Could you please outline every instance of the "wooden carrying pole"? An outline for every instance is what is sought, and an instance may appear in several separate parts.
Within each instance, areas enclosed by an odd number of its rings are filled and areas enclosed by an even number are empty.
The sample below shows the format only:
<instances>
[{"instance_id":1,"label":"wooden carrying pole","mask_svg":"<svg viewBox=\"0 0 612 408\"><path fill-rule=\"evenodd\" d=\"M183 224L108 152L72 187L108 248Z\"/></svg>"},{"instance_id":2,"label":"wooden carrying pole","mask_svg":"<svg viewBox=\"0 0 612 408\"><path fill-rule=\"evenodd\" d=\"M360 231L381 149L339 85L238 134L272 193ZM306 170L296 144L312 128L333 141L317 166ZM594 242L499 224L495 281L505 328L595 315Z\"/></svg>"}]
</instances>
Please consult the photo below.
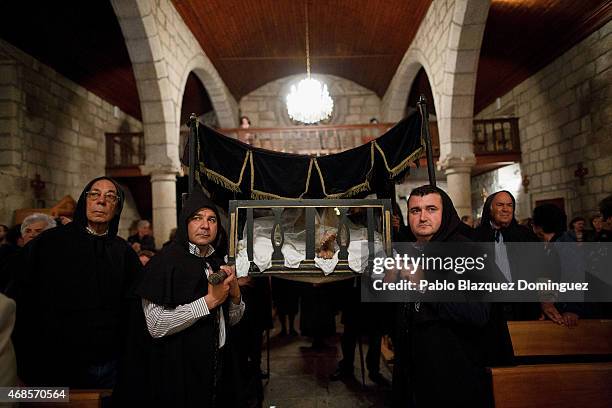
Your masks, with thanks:
<instances>
[{"instance_id":1,"label":"wooden carrying pole","mask_svg":"<svg viewBox=\"0 0 612 408\"><path fill-rule=\"evenodd\" d=\"M198 126L198 121L195 113L192 113L188 121L188 125L190 130L188 139L189 163L188 188L188 193L183 193L181 198L183 206L189 196L193 191L195 187L196 181L195 175L197 163L197 148Z\"/></svg>"},{"instance_id":2,"label":"wooden carrying pole","mask_svg":"<svg viewBox=\"0 0 612 408\"><path fill-rule=\"evenodd\" d=\"M421 134L424 139L426 147L427 169L428 167L429 184L435 187L436 185L435 172L433 159L432 144L430 132L429 127L429 119L427 107L427 101L424 95L420 95L419 99L417 103L417 108L421 115L422 120L421 127Z\"/></svg>"}]
</instances>

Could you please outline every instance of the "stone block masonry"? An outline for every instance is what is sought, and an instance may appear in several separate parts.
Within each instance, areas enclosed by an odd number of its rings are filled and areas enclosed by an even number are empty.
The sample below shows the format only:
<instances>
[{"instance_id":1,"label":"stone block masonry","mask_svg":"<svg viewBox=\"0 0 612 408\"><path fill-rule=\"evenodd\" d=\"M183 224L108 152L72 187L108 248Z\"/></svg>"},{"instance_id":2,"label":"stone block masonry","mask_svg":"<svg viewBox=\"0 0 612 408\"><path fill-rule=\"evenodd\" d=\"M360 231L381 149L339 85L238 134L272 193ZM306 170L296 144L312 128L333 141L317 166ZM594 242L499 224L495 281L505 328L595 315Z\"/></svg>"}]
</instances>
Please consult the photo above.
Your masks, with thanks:
<instances>
[{"instance_id":1,"label":"stone block masonry","mask_svg":"<svg viewBox=\"0 0 612 408\"><path fill-rule=\"evenodd\" d=\"M142 132L142 124L136 119L119 110L118 118L113 115L113 106L5 41L0 40L0 223L9 225L14 222L14 209L32 207L36 204L30 182L38 173L46 184L42 197L47 206L51 206L67 194L77 199L84 185L91 179L105 174L105 132Z\"/></svg>"},{"instance_id":2,"label":"stone block masonry","mask_svg":"<svg viewBox=\"0 0 612 408\"><path fill-rule=\"evenodd\" d=\"M525 198L530 204L525 217L537 199L544 197L558 196L565 198L569 218L578 215L589 216L597 211L597 203L604 197L612 193L612 61L612 25L611 21L532 76L501 97L501 108L497 110L495 104L487 107L477 115L476 119L495 118L501 112L518 117L522 154L521 172L530 178L529 193ZM583 186L574 174L580 162L588 169ZM472 186L482 186L482 181L492 176L484 175L474 178ZM472 193L475 201L480 193L473 188Z\"/></svg>"}]
</instances>

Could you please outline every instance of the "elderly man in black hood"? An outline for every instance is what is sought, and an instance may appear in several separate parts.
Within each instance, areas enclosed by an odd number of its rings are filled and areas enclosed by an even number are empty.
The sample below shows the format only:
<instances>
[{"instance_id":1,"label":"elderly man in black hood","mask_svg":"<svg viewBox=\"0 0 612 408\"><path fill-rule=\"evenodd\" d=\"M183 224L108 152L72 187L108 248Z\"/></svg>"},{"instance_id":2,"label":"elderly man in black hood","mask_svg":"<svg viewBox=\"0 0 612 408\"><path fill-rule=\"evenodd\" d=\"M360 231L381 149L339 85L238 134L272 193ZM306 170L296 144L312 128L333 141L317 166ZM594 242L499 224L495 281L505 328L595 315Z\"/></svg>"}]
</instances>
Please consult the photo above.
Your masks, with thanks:
<instances>
[{"instance_id":1,"label":"elderly man in black hood","mask_svg":"<svg viewBox=\"0 0 612 408\"><path fill-rule=\"evenodd\" d=\"M136 292L141 297L147 329L151 338L143 346L148 349L146 357L148 368L141 373L148 378L140 395L127 395L136 392L127 376L138 377L135 373L137 362L128 363L124 390L126 400L139 399L155 406L191 407L240 406L236 401L241 391L236 383L234 369L237 362L235 353L230 352L230 328L239 322L245 309L233 266L226 265L226 240L217 208L204 194L201 189L195 189L182 208L177 229L176 238L148 263ZM221 283L214 285L208 282L209 274L222 270L228 275Z\"/></svg>"},{"instance_id":2,"label":"elderly man in black hood","mask_svg":"<svg viewBox=\"0 0 612 408\"><path fill-rule=\"evenodd\" d=\"M65 386L75 388L112 388L115 383L117 366L122 340L122 307L126 295L140 271L139 259L131 248L117 233L124 195L118 184L110 178L102 177L88 182L78 201L73 222L44 232L24 248L25 267L18 272L15 296L17 304L15 342L20 379L30 386Z\"/></svg>"},{"instance_id":3,"label":"elderly man in black hood","mask_svg":"<svg viewBox=\"0 0 612 408\"><path fill-rule=\"evenodd\" d=\"M449 406L482 407L488 404L488 390L486 376L487 352L483 346L486 342L484 328L489 322L490 304L474 302L452 303L433 302L426 303L404 303L399 307L397 333L394 343L396 350L396 361L393 378L394 407L436 407ZM412 241L421 247L430 242L470 242L461 232L461 221L448 195L441 189L427 185L413 189L408 200L409 223ZM392 281L398 277L393 272L385 277L385 281Z\"/></svg>"},{"instance_id":4,"label":"elderly man in black hood","mask_svg":"<svg viewBox=\"0 0 612 408\"><path fill-rule=\"evenodd\" d=\"M519 279L535 280L535 274L539 272L539 268L536 263L544 254L538 255L539 246L518 246L506 245L507 243L532 242L539 242L537 236L528 228L518 224L515 217L516 201L512 194L506 190L502 190L489 195L483 206L481 224L476 230L474 236L477 241L494 243L494 260L505 282L515 282ZM538 319L540 315L540 307L538 303L508 303L503 306L504 316L509 320L531 320ZM537 251L532 254L528 254L524 251Z\"/></svg>"}]
</instances>

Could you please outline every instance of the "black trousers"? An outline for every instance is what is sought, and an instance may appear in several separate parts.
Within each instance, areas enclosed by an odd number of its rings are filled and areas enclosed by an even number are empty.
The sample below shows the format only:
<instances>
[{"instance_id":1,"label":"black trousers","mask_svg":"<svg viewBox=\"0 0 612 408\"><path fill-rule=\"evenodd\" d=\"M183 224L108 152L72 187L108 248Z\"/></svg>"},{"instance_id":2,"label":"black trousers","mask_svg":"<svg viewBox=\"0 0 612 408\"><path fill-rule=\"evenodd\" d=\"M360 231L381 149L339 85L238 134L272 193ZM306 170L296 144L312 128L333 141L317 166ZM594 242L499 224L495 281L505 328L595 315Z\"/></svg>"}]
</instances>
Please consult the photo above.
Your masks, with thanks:
<instances>
[{"instance_id":1,"label":"black trousers","mask_svg":"<svg viewBox=\"0 0 612 408\"><path fill-rule=\"evenodd\" d=\"M344 326L344 332L341 337L341 345L343 358L340 364L340 369L348 371L352 371L354 367L355 352L358 336L361 334L357 328L349 324ZM371 331L364 336L367 337L369 346L366 358L366 366L369 374L378 373L380 369L381 346L382 334L375 331Z\"/></svg>"}]
</instances>

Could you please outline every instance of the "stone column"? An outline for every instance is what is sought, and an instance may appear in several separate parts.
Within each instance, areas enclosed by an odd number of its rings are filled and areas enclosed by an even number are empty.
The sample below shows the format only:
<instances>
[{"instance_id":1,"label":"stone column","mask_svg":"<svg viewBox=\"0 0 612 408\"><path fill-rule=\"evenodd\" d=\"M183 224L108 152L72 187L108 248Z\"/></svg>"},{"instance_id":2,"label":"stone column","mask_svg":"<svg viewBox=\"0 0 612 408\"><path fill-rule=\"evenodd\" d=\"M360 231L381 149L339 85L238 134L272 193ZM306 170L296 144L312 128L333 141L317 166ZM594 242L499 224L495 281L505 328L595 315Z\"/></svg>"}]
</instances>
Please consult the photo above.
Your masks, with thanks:
<instances>
[{"instance_id":1,"label":"stone column","mask_svg":"<svg viewBox=\"0 0 612 408\"><path fill-rule=\"evenodd\" d=\"M155 171L151 173L152 194L153 224L154 235L156 238L156 244L159 248L163 243L167 241L171 230L177 226L176 219L176 213L177 209L176 202L176 172L169 172Z\"/></svg>"},{"instance_id":2,"label":"stone column","mask_svg":"<svg viewBox=\"0 0 612 408\"><path fill-rule=\"evenodd\" d=\"M464 215L472 215L471 194L471 168L475 165L476 161L474 157L463 157L459 158L453 157L449 157L439 164L445 172L447 179L448 193L460 217Z\"/></svg>"}]
</instances>

